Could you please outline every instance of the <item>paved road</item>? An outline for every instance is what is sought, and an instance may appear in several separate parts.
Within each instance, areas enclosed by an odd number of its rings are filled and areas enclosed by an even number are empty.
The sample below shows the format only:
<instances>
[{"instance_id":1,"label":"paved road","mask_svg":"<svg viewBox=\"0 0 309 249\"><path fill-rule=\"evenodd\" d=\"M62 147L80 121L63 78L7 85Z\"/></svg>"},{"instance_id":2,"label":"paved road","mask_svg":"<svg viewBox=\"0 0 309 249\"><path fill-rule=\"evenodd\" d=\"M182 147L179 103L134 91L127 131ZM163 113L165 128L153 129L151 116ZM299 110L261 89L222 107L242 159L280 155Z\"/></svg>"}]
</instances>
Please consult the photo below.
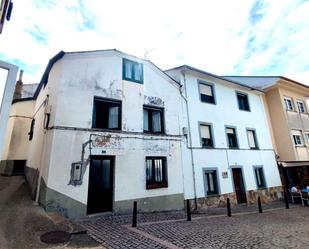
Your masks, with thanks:
<instances>
[{"instance_id":1,"label":"paved road","mask_svg":"<svg viewBox=\"0 0 309 249\"><path fill-rule=\"evenodd\" d=\"M288 210L281 207L285 204L280 203L281 208L270 209L270 207L261 214L256 213L252 213L252 207L247 208L242 207L238 214L228 217L218 214L220 210L212 210L212 215L198 214L193 216L192 222L186 222L184 212L176 212L153 214L143 214L139 216L138 229L130 227L131 215L116 216L104 215L83 220L82 223L88 230L91 236L108 248L170 248L174 249L181 248L268 248L309 248L309 207L293 206Z\"/></svg>"},{"instance_id":2,"label":"paved road","mask_svg":"<svg viewBox=\"0 0 309 249\"><path fill-rule=\"evenodd\" d=\"M39 241L40 235L46 232L60 229L63 230L67 229L61 226L53 221L49 215L40 207L34 204L34 203L30 198L28 188L23 177L19 176L9 177L0 176L0 249L21 249L58 248L88 248L86 247L98 248L98 243L89 238L87 235L77 236L73 236L71 241L68 243L55 246L45 244Z\"/></svg>"}]
</instances>

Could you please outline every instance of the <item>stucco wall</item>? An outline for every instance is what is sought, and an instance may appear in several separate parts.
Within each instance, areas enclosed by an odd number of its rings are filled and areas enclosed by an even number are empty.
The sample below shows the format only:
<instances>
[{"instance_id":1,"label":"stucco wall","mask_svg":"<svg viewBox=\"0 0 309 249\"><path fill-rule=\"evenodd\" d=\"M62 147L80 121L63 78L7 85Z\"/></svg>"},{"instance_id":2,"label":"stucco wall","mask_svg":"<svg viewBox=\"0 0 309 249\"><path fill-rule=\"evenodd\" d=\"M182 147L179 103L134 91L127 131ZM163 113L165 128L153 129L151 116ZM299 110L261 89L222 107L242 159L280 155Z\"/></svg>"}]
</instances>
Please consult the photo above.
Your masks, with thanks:
<instances>
[{"instance_id":1,"label":"stucco wall","mask_svg":"<svg viewBox=\"0 0 309 249\"><path fill-rule=\"evenodd\" d=\"M273 129L275 141L277 146L277 152L280 156L280 160L295 160L295 156L292 142L290 137L289 132L286 115L285 114L285 109L283 101L280 94L279 89L275 88L266 92L267 104L269 109L271 121Z\"/></svg>"},{"instance_id":2,"label":"stucco wall","mask_svg":"<svg viewBox=\"0 0 309 249\"><path fill-rule=\"evenodd\" d=\"M6 136L4 146L4 152L2 160L27 160L28 152L30 144L28 133L30 129L30 126L33 113L33 109L35 102L33 101L23 101L12 104L8 122Z\"/></svg>"},{"instance_id":3,"label":"stucco wall","mask_svg":"<svg viewBox=\"0 0 309 249\"><path fill-rule=\"evenodd\" d=\"M82 203L87 204L89 165L88 164L81 186L68 185L70 179L71 163L80 161L82 144L88 141L90 133L111 136L110 141L106 146L91 150L91 155L115 155L115 172L114 201L122 201L137 198L183 194L183 181L181 148L185 146L182 130L185 119L182 108L182 99L179 93L179 86L167 76L147 61L141 61L144 65L144 84L122 80L122 59L124 55L115 52L107 53L93 53L83 54L67 54L55 64L50 73L47 87L41 92L37 101L37 109L49 93L49 105L51 105L51 112L50 131L35 130L36 133L41 134L44 139L38 138L32 142L36 144L32 149L32 153L36 148L40 156L33 156L27 161L34 167L43 165L42 175L46 183L47 187ZM105 132L91 129L92 121L94 96L120 100L122 104L122 132ZM167 158L168 178L168 188L146 190L145 156L163 156ZM155 106L164 108L164 117L165 135L152 136L143 134L143 104ZM38 111L36 124L42 125L43 117ZM85 160L89 157L88 146L86 150ZM134 57L127 56L130 60L139 61Z\"/></svg>"}]
</instances>

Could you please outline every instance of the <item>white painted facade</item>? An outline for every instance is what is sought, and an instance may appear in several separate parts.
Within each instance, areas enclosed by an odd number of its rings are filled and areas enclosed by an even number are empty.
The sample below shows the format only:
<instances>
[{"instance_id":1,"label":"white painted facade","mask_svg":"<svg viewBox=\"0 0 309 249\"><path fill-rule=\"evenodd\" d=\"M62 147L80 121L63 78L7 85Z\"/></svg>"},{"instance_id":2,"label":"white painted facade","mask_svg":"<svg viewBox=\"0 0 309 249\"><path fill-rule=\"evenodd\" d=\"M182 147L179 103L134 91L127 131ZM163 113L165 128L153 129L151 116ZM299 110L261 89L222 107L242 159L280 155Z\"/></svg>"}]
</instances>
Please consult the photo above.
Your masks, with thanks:
<instances>
[{"instance_id":1,"label":"white painted facade","mask_svg":"<svg viewBox=\"0 0 309 249\"><path fill-rule=\"evenodd\" d=\"M182 109L183 99L179 93L180 85L150 62L133 57L114 50L78 53L67 53L53 65L49 73L48 82L45 88L42 88L37 97L34 112L35 124L34 133L27 162L27 167L38 169L47 187L87 206L88 188L89 164L87 165L82 185L69 185L72 163L81 161L82 145L87 143L92 134L93 142L96 138L104 140L104 144L97 146L93 144L90 152L89 145L85 147L85 159L95 155L107 155L115 157L114 185L114 202L141 199L145 199L143 203L147 204L147 198L165 196L178 195L183 196L183 181L181 148L185 145L185 139L181 132L184 125L184 115ZM121 101L122 110L121 121L121 131L105 131L98 129L92 129L92 121L95 96ZM147 190L145 186L146 182L146 172L145 159L148 156L165 157L167 161L168 187ZM164 108L164 121L165 133L159 135L143 133L143 105L149 105ZM144 80L143 84L122 80L122 65L123 57L143 64ZM47 105L50 112L49 129L43 129L44 113ZM42 188L38 180L38 189Z\"/></svg>"},{"instance_id":2,"label":"white painted facade","mask_svg":"<svg viewBox=\"0 0 309 249\"><path fill-rule=\"evenodd\" d=\"M264 173L267 188L282 186L275 158L263 100L263 93L225 80L217 76L185 66L165 71L170 75L180 82L184 86L182 87L183 95L187 97L189 123L188 125L192 151L193 163L193 167L184 167L184 175L189 179L195 179L196 195L194 192L194 184L192 180L184 181L186 199L201 198L206 197L206 184L203 171L205 169L216 169L218 178L219 195L234 193L233 175L231 170L235 167L242 169L243 178L246 191L257 190L257 185L254 170L254 166L262 166ZM199 127L199 123L204 123L211 124L212 128L214 147L210 149L202 148ZM213 85L216 104L205 103L200 100L199 81ZM238 149L232 149L228 148L225 126L231 126L236 128L239 147ZM247 94L249 101L250 111L239 110L236 94L237 91ZM255 130L259 149L253 150L249 148L247 133L248 128ZM227 178L223 177L223 172L227 172Z\"/></svg>"}]
</instances>

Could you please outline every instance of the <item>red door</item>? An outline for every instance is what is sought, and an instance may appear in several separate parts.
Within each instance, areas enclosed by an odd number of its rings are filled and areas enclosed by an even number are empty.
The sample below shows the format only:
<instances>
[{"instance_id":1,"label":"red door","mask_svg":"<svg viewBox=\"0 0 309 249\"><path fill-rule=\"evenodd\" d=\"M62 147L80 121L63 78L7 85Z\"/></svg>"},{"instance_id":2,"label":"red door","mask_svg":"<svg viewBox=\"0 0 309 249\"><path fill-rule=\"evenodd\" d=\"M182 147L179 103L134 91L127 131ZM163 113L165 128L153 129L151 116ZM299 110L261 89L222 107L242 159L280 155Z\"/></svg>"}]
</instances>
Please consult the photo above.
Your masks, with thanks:
<instances>
[{"instance_id":1,"label":"red door","mask_svg":"<svg viewBox=\"0 0 309 249\"><path fill-rule=\"evenodd\" d=\"M241 168L233 168L232 171L233 175L234 187L236 194L237 198L237 202L238 204L245 203L247 202L246 193L246 192L243 179L242 172Z\"/></svg>"}]
</instances>

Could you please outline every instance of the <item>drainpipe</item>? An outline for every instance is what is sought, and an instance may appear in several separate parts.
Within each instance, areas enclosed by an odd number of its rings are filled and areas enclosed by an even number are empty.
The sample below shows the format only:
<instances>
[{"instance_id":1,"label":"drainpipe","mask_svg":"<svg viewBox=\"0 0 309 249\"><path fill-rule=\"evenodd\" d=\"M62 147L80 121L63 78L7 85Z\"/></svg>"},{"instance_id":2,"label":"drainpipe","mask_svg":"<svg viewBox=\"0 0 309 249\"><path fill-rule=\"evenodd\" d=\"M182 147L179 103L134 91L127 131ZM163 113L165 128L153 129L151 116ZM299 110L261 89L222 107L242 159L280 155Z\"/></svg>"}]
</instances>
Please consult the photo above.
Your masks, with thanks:
<instances>
[{"instance_id":1,"label":"drainpipe","mask_svg":"<svg viewBox=\"0 0 309 249\"><path fill-rule=\"evenodd\" d=\"M194 209L197 210L197 204L196 185L195 169L194 164L194 155L192 145L191 130L190 125L189 110L188 106L187 93L186 82L185 67L183 71L184 84L185 96L182 95L181 89L180 88L180 93L181 95L184 99L186 103L186 108L188 127L188 133L189 141L187 137L187 148L190 150L191 161L192 165L193 180L194 198ZM189 142L189 145L188 143Z\"/></svg>"}]
</instances>

